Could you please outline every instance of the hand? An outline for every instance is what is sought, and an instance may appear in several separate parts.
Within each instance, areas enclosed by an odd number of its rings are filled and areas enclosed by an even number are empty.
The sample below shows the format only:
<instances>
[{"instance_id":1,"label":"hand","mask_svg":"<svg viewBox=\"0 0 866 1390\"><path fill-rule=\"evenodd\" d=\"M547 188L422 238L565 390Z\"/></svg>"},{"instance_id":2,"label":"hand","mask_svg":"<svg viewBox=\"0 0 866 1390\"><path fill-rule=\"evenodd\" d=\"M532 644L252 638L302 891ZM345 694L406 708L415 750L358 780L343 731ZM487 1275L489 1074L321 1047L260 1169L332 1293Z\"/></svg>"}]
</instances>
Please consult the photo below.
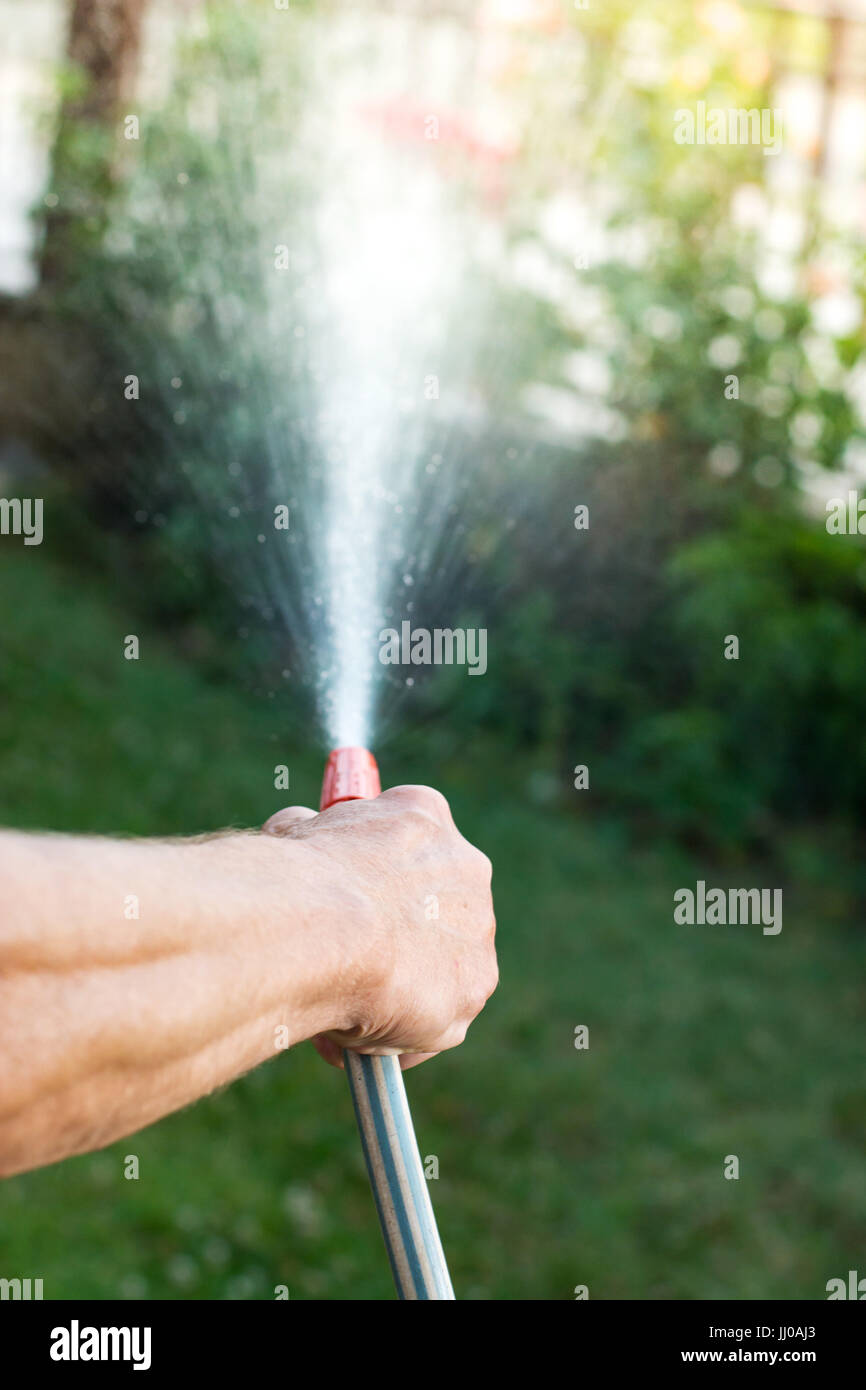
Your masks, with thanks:
<instances>
[{"instance_id":1,"label":"hand","mask_svg":"<svg viewBox=\"0 0 866 1390\"><path fill-rule=\"evenodd\" d=\"M498 979L494 942L495 924L490 887L491 862L459 834L444 796L425 786L399 786L374 799L342 803L318 814L306 807L292 807L277 813L264 826L265 833L300 840L320 857L322 873L346 888L347 912L359 917L362 968L351 990L348 1027L313 1038L319 1053L333 1065L342 1066L342 1048L362 1053L398 1054L404 1070L462 1042L470 1024L495 989Z\"/></svg>"}]
</instances>

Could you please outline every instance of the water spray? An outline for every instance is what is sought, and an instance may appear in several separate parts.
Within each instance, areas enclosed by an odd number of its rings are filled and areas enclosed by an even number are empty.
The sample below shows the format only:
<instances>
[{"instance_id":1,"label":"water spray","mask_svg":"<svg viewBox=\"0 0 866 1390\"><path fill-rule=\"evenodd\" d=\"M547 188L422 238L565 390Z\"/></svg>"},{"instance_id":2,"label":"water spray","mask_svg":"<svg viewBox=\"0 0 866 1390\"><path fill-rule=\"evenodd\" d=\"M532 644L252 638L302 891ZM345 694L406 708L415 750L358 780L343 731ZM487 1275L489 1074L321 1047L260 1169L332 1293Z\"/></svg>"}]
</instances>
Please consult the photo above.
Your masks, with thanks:
<instances>
[{"instance_id":1,"label":"water spray","mask_svg":"<svg viewBox=\"0 0 866 1390\"><path fill-rule=\"evenodd\" d=\"M345 1050L344 1061L372 1189L397 1291L401 1300L454 1300L453 1290L432 1207L405 1090L398 1057L364 1055ZM377 765L372 753L361 747L340 747L331 752L325 769L319 811L341 802L377 797L381 789Z\"/></svg>"}]
</instances>

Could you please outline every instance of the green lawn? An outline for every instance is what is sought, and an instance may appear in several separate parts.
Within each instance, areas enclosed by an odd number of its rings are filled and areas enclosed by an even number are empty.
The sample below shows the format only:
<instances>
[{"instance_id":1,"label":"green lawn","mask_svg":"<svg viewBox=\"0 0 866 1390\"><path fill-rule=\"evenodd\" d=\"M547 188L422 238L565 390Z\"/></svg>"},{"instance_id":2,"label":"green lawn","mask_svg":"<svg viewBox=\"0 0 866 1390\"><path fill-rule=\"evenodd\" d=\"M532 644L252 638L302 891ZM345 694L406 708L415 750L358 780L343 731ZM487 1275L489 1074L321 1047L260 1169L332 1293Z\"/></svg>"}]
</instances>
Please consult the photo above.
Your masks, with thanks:
<instances>
[{"instance_id":1,"label":"green lawn","mask_svg":"<svg viewBox=\"0 0 866 1390\"><path fill-rule=\"evenodd\" d=\"M433 780L451 797L458 823L494 860L502 974L499 991L461 1049L411 1073L408 1082L422 1153L440 1158L434 1199L459 1298L569 1299L576 1284L588 1284L591 1298L822 1298L827 1279L866 1267L866 933L854 923L847 867L805 842L785 886L784 930L775 938L749 927L691 928L673 925L672 892L697 880L780 887L778 871L747 865L726 876L666 845L633 846L618 825L592 820L588 793L541 802L530 793L547 770L479 738L465 748L430 731L394 737L380 751L387 780ZM275 1284L287 1284L292 1298L390 1298L393 1293L343 1079L305 1046L278 1058L227 1090L105 1151L0 1184L0 1276L43 1277L46 1297L272 1298ZM290 764L293 800L312 802L317 794L322 750L286 742L279 707L205 684L188 664L81 578L6 537L0 544L0 820L11 825L122 833L197 832L229 823L254 824L275 809L274 763ZM123 661L122 640L129 631L140 632L141 660ZM141 1179L125 1181L123 1157L139 1155ZM728 1154L740 1157L740 1180L723 1179ZM590 1028L589 1051L572 1046L578 1023Z\"/></svg>"}]
</instances>

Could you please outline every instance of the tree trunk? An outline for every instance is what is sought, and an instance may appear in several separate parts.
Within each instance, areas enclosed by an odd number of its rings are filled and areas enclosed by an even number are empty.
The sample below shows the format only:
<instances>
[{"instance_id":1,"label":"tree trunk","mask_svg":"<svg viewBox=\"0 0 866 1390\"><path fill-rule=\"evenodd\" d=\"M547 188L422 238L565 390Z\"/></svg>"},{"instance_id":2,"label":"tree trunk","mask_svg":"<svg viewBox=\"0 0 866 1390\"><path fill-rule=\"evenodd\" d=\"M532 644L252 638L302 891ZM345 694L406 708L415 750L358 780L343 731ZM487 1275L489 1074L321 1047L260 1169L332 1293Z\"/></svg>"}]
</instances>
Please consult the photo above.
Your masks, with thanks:
<instances>
[{"instance_id":1,"label":"tree trunk","mask_svg":"<svg viewBox=\"0 0 866 1390\"><path fill-rule=\"evenodd\" d=\"M52 173L40 270L42 284L53 284L65 273L79 240L100 236L104 229L107 203L114 180L114 161L118 119L124 114L122 107L132 94L140 55L143 21L149 0L73 0L67 42L67 63L73 71L73 87L61 103L52 164Z\"/></svg>"}]
</instances>

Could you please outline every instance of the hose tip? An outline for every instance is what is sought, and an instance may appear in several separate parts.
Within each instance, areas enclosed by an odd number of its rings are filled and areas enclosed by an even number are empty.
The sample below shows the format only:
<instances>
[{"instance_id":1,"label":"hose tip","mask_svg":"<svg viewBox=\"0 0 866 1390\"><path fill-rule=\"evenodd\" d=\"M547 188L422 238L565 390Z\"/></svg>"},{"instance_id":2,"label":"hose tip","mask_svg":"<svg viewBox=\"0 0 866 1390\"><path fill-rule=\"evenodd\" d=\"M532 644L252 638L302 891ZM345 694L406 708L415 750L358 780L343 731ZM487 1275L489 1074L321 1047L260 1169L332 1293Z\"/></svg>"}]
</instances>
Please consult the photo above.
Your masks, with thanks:
<instances>
[{"instance_id":1,"label":"hose tip","mask_svg":"<svg viewBox=\"0 0 866 1390\"><path fill-rule=\"evenodd\" d=\"M337 803L357 799L371 799L379 795L381 787L377 764L373 756L367 749L360 747L342 747L334 750L330 753L325 770L319 809L323 810Z\"/></svg>"}]
</instances>

